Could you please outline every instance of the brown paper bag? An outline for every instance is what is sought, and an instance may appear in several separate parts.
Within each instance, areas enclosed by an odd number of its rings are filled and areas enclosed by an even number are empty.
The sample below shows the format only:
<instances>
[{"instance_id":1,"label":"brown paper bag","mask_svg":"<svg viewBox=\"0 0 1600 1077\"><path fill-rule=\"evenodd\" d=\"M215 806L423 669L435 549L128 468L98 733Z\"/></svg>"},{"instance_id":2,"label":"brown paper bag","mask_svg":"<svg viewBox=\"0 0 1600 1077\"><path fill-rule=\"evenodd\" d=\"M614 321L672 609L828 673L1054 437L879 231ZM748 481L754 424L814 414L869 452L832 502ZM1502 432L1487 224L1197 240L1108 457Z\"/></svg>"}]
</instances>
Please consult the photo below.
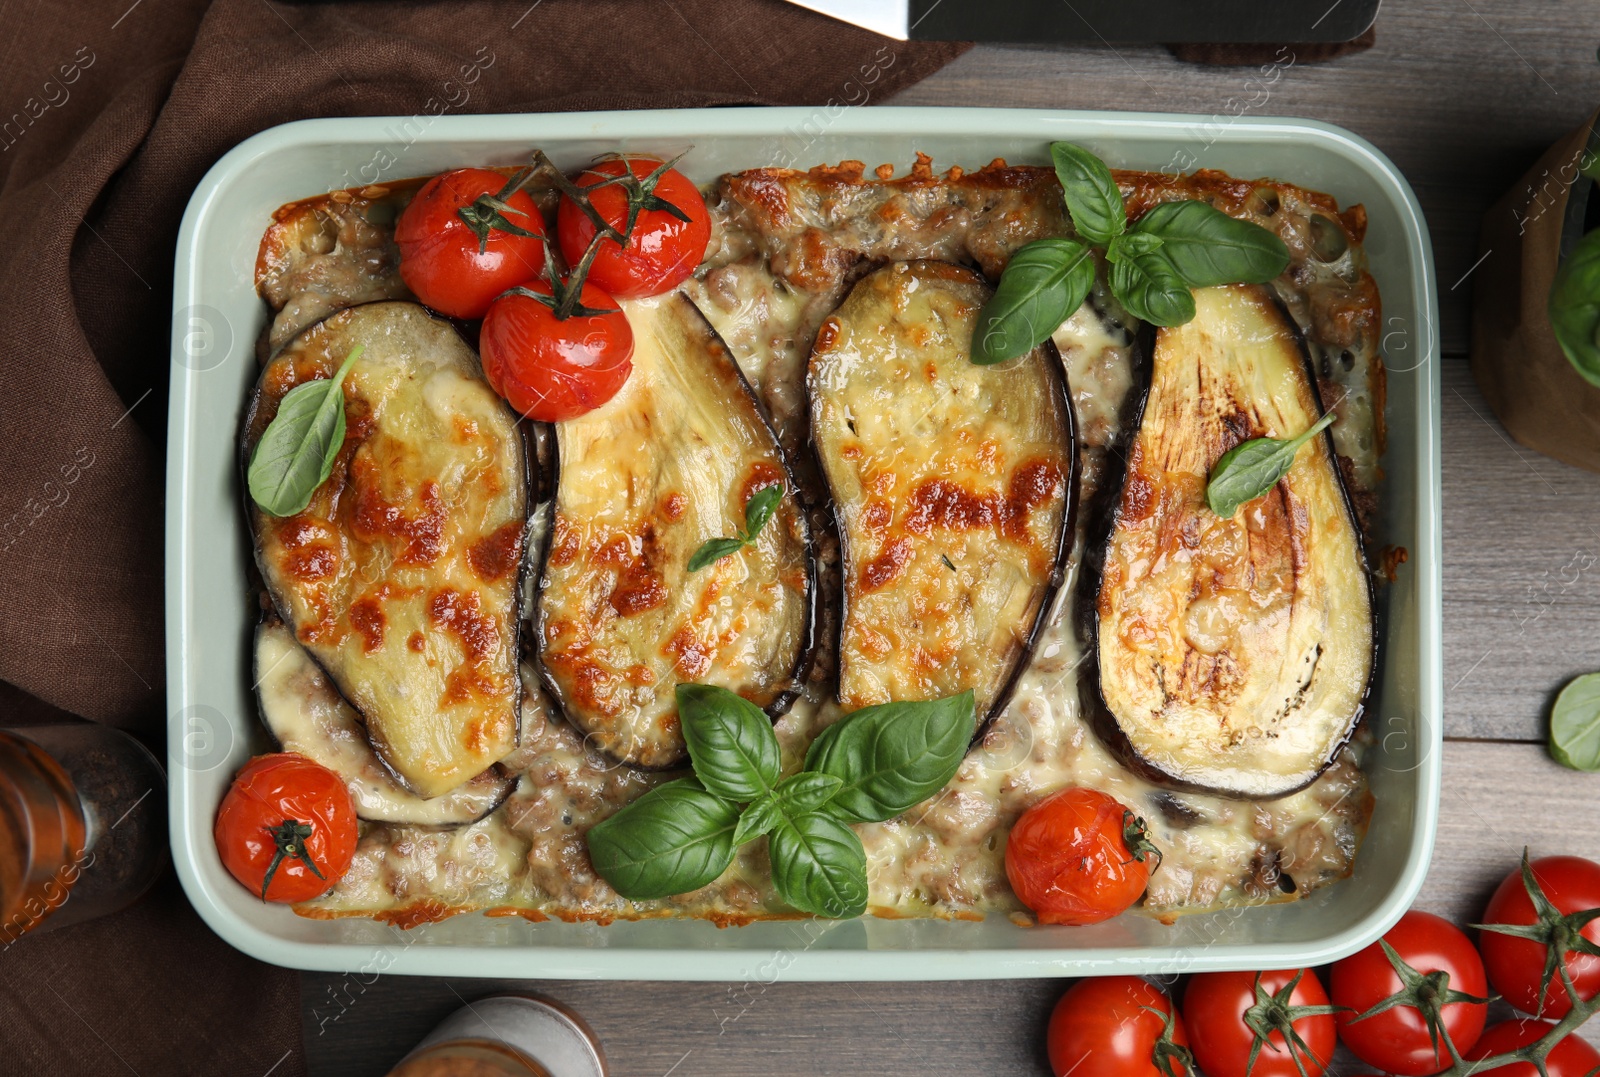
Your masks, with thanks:
<instances>
[{"instance_id":1,"label":"brown paper bag","mask_svg":"<svg viewBox=\"0 0 1600 1077\"><path fill-rule=\"evenodd\" d=\"M1470 362L1478 386L1505 428L1520 443L1563 462L1600 472L1600 392L1573 369L1552 333L1547 312L1548 298L1560 255L1582 236L1583 205L1570 199L1574 189L1587 196L1591 183L1579 173L1594 158L1597 113L1552 147L1484 216L1479 252L1486 257L1475 281Z\"/></svg>"}]
</instances>

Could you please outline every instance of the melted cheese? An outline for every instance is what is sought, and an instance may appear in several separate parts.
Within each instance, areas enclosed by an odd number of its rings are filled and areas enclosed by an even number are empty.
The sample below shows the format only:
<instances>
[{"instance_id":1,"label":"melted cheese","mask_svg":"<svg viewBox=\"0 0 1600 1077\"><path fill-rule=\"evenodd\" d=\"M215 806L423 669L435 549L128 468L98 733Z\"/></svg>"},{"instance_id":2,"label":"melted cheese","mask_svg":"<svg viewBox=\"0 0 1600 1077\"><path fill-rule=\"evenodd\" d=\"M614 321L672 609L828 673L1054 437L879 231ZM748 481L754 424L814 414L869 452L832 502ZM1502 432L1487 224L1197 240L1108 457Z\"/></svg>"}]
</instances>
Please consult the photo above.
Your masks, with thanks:
<instances>
[{"instance_id":1,"label":"melted cheese","mask_svg":"<svg viewBox=\"0 0 1600 1077\"><path fill-rule=\"evenodd\" d=\"M686 758L673 693L679 681L715 684L738 692L764 707L792 694L809 641L811 591L806 525L780 451L730 357L686 298L673 294L624 304L635 336L634 372L607 405L557 426L561 470L554 524L540 595L542 657L550 684L566 712L608 755L647 767L670 766ZM749 498L772 484L787 489L775 515L752 544L695 572L688 570L690 558L705 541L741 532Z\"/></svg>"},{"instance_id":2,"label":"melted cheese","mask_svg":"<svg viewBox=\"0 0 1600 1077\"><path fill-rule=\"evenodd\" d=\"M843 546L844 608L839 654L839 700L846 710L893 701L937 698L972 688L979 716L986 716L1007 686L1059 577L1056 569L1064 553L1073 447L1070 421L1056 359L1042 350L994 367L973 365L969 348L978 310L990 292L976 275L943 262L894 263L862 279L818 335L810 369L813 439L830 488Z\"/></svg>"},{"instance_id":3,"label":"melted cheese","mask_svg":"<svg viewBox=\"0 0 1600 1077\"><path fill-rule=\"evenodd\" d=\"M520 689L517 670L517 599L527 502L526 464L514 417L479 377L475 356L449 325L410 303L371 303L339 312L296 338L264 368L247 436L253 446L291 387L332 374L355 345L366 346L343 382L348 431L331 473L300 514L276 518L251 505L261 572L285 622L363 716L378 753L413 791L424 797L441 795L477 775L507 753L515 743Z\"/></svg>"}]
</instances>

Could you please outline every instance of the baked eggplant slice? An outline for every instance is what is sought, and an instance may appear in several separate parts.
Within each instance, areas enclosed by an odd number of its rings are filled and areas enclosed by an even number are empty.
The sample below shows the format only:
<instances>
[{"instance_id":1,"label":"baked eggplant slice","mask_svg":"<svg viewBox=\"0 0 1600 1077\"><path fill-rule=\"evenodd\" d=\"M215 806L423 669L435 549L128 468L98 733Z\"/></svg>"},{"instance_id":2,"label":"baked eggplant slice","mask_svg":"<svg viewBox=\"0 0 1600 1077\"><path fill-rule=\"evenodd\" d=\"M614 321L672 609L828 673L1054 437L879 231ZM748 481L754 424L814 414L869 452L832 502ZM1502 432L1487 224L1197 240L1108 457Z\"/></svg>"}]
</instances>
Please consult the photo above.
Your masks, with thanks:
<instances>
[{"instance_id":1,"label":"baked eggplant slice","mask_svg":"<svg viewBox=\"0 0 1600 1077\"><path fill-rule=\"evenodd\" d=\"M972 688L981 721L1002 710L1051 606L1070 552L1077 474L1073 417L1060 358L1048 341L1030 354L997 366L978 367L969 360L973 325L990 289L976 273L943 261L892 262L861 279L819 332L807 370L814 448L831 494L842 550L842 606L839 651L839 701L846 710L896 700L925 700Z\"/></svg>"},{"instance_id":2,"label":"baked eggplant slice","mask_svg":"<svg viewBox=\"0 0 1600 1077\"><path fill-rule=\"evenodd\" d=\"M380 302L344 309L302 332L265 365L244 425L243 452L246 461L288 390L307 380L330 377L355 345L366 346L343 383L348 432L332 470L303 513L280 518L248 505L260 572L279 615L362 717L375 750L410 790L423 798L444 794L484 771L516 745L521 698L517 645L530 471L516 418L483 381L475 354L450 325L410 302Z\"/></svg>"},{"instance_id":3,"label":"baked eggplant slice","mask_svg":"<svg viewBox=\"0 0 1600 1077\"><path fill-rule=\"evenodd\" d=\"M573 725L587 734L590 745L627 764L654 769L677 766L687 759L673 696L677 682L715 684L737 692L777 717L792 701L806 678L815 632L815 573L810 532L784 454L730 352L689 299L677 292L652 299L622 302L635 339L632 374L615 398L584 416L557 424L558 489L539 591L538 637L547 687ZM691 573L689 559L707 540L739 533L750 497L776 483L785 489L776 511L751 545Z\"/></svg>"},{"instance_id":4,"label":"baked eggplant slice","mask_svg":"<svg viewBox=\"0 0 1600 1077\"><path fill-rule=\"evenodd\" d=\"M321 669L278 618L270 617L258 624L255 643L255 684L262 720L283 751L297 752L334 771L348 786L358 817L372 821L421 826L456 826L478 821L499 805L515 786L517 778L493 766L447 793L426 800L405 788L374 752L358 713L341 696Z\"/></svg>"},{"instance_id":5,"label":"baked eggplant slice","mask_svg":"<svg viewBox=\"0 0 1600 1077\"><path fill-rule=\"evenodd\" d=\"M1295 436L1322 416L1314 375L1297 329L1270 293L1259 285L1197 289L1194 321L1156 333L1148 386L1115 502L1095 588L1090 645L1099 673L1087 679L1114 743L1137 768L1160 779L1226 796L1267 799L1305 787L1329 765L1360 719L1374 660L1373 599L1360 536L1329 435L1318 436L1301 449L1291 470L1271 491L1222 520L1207 508L1205 490L1210 469L1227 450L1248 438Z\"/></svg>"}]
</instances>

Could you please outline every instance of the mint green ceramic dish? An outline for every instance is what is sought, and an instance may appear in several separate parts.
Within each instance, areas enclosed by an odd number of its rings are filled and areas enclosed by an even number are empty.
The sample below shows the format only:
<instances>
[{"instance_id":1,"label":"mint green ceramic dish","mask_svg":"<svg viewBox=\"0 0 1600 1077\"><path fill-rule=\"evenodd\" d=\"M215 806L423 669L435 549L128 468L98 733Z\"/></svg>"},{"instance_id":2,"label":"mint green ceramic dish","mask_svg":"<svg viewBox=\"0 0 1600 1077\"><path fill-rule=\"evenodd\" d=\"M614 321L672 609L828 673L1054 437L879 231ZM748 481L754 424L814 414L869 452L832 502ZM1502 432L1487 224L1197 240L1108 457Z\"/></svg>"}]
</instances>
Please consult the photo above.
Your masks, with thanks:
<instances>
[{"instance_id":1,"label":"mint green ceramic dish","mask_svg":"<svg viewBox=\"0 0 1600 1077\"><path fill-rule=\"evenodd\" d=\"M178 240L169 428L166 570L171 841L182 885L206 922L232 945L271 963L307 969L502 977L692 979L918 980L1292 967L1331 961L1375 940L1411 904L1429 865L1437 813L1442 751L1439 399L1436 287L1426 226L1409 185L1382 153L1344 130L1308 121L1245 117L1222 123L1178 115L927 108L817 108L308 120L271 129L244 142L213 166L191 198ZM1389 434L1378 543L1406 546L1411 556L1388 591L1381 660L1371 703L1376 745L1370 768L1376 808L1352 878L1291 904L1188 915L1169 926L1134 914L1088 928L1020 927L998 915L981 922L902 921L784 922L720 929L706 922L662 920L601 926L466 915L407 931L366 919L314 921L262 903L228 877L212 845L211 820L231 775L264 742L250 689L248 641L255 615L234 440L267 314L251 285L258 243L273 210L288 201L336 189L483 163L513 163L537 145L566 167L611 149L687 154L680 167L702 182L726 170L776 164L802 167L850 158L903 165L920 149L940 167L1048 161L1048 142L1079 141L1115 166L1161 170L1222 169L1240 177L1271 176L1364 204L1370 219L1366 250L1383 298Z\"/></svg>"}]
</instances>

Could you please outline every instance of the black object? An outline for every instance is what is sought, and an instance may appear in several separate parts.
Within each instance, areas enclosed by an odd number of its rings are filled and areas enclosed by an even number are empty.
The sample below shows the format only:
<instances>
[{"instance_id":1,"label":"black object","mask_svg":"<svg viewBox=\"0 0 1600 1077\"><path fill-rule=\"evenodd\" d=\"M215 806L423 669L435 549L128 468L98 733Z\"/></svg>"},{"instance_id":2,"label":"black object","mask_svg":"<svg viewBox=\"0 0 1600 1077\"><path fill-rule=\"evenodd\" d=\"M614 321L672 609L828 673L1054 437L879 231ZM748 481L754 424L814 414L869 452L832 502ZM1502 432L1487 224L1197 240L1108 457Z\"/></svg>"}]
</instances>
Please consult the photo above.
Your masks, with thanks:
<instances>
[{"instance_id":1,"label":"black object","mask_svg":"<svg viewBox=\"0 0 1600 1077\"><path fill-rule=\"evenodd\" d=\"M1284 43L1344 42L1362 35L1375 21L1381 0L1313 0L1309 3L1257 0L1006 0L909 0L909 37L913 40L952 40L1020 43Z\"/></svg>"}]
</instances>

